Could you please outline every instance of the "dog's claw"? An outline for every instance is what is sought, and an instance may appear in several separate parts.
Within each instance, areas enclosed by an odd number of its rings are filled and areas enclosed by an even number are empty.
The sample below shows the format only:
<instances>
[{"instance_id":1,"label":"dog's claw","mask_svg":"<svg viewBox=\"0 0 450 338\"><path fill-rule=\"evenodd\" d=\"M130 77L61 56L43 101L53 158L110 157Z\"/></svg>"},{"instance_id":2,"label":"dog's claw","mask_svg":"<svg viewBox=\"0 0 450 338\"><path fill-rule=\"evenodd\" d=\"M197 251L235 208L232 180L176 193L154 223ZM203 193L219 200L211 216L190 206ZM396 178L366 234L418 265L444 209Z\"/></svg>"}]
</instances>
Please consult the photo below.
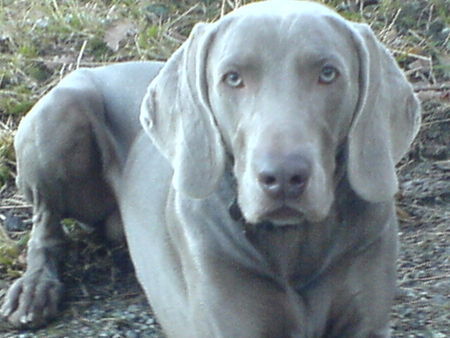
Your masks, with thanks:
<instances>
[{"instance_id":1,"label":"dog's claw","mask_svg":"<svg viewBox=\"0 0 450 338\"><path fill-rule=\"evenodd\" d=\"M28 320L27 317L29 316L25 315L20 318L20 323L25 324L29 321Z\"/></svg>"},{"instance_id":2,"label":"dog's claw","mask_svg":"<svg viewBox=\"0 0 450 338\"><path fill-rule=\"evenodd\" d=\"M25 315L24 315L22 319L22 323L25 324L33 322L34 318L35 317L33 313L29 313Z\"/></svg>"}]
</instances>

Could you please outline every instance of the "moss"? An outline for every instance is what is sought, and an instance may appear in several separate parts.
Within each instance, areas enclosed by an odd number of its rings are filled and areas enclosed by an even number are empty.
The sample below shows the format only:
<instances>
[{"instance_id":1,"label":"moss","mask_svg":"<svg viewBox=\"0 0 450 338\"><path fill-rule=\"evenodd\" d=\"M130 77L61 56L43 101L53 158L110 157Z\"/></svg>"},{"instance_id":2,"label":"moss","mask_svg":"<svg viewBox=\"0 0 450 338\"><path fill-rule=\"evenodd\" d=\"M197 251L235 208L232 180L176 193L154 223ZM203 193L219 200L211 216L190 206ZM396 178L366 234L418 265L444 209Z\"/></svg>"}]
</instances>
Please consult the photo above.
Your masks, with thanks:
<instances>
[{"instance_id":1,"label":"moss","mask_svg":"<svg viewBox=\"0 0 450 338\"><path fill-rule=\"evenodd\" d=\"M14 264L20 253L20 249L19 249L18 245L12 241L8 243L5 242L3 243L0 242L0 265L6 266L10 266Z\"/></svg>"},{"instance_id":2,"label":"moss","mask_svg":"<svg viewBox=\"0 0 450 338\"><path fill-rule=\"evenodd\" d=\"M34 103L35 102L25 100L24 101L12 104L10 108L9 112L11 115L15 115L19 116L23 115L31 109Z\"/></svg>"},{"instance_id":3,"label":"moss","mask_svg":"<svg viewBox=\"0 0 450 338\"><path fill-rule=\"evenodd\" d=\"M105 42L101 38L97 37L94 37L88 41L86 49L89 54L93 56L94 59L100 61L104 61L113 54L112 52Z\"/></svg>"},{"instance_id":4,"label":"moss","mask_svg":"<svg viewBox=\"0 0 450 338\"><path fill-rule=\"evenodd\" d=\"M13 132L5 129L6 130L0 130L0 188L5 185L8 181L12 179L13 165L15 158L14 154L13 141Z\"/></svg>"},{"instance_id":5,"label":"moss","mask_svg":"<svg viewBox=\"0 0 450 338\"><path fill-rule=\"evenodd\" d=\"M14 240L10 239L1 226L0 228L0 272L3 277L7 277L13 279L19 277L22 273L21 271L23 268L22 264L20 264L18 259L24 248L29 238L28 234L24 236L19 240Z\"/></svg>"},{"instance_id":6,"label":"moss","mask_svg":"<svg viewBox=\"0 0 450 338\"><path fill-rule=\"evenodd\" d=\"M37 57L39 53L37 48L33 43L29 41L25 41L23 45L21 45L18 49L18 53L23 56L28 58L32 58Z\"/></svg>"},{"instance_id":7,"label":"moss","mask_svg":"<svg viewBox=\"0 0 450 338\"><path fill-rule=\"evenodd\" d=\"M450 25L450 7L448 3L448 0L431 0L431 2L434 6L434 9L438 15L443 21L447 26Z\"/></svg>"},{"instance_id":8,"label":"moss","mask_svg":"<svg viewBox=\"0 0 450 338\"><path fill-rule=\"evenodd\" d=\"M39 82L43 82L50 78L52 74L46 66L41 62L36 62L38 63L33 63L29 65L25 71L31 78Z\"/></svg>"}]
</instances>

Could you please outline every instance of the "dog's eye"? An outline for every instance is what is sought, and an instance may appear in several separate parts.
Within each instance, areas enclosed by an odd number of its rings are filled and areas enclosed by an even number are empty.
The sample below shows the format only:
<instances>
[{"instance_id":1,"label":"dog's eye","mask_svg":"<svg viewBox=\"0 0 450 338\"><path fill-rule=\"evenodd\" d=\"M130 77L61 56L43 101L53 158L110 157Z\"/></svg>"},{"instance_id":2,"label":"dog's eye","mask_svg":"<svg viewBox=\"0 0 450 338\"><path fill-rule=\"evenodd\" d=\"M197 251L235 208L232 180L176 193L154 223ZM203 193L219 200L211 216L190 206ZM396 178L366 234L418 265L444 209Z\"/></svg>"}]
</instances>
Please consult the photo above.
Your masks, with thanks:
<instances>
[{"instance_id":1,"label":"dog's eye","mask_svg":"<svg viewBox=\"0 0 450 338\"><path fill-rule=\"evenodd\" d=\"M338 70L334 67L329 65L327 65L322 68L319 78L319 82L323 84L328 84L332 82L337 78L339 74Z\"/></svg>"},{"instance_id":2,"label":"dog's eye","mask_svg":"<svg viewBox=\"0 0 450 338\"><path fill-rule=\"evenodd\" d=\"M233 88L240 88L244 86L243 80L239 73L234 71L232 71L227 73L226 73L223 78L223 81L229 86Z\"/></svg>"}]
</instances>

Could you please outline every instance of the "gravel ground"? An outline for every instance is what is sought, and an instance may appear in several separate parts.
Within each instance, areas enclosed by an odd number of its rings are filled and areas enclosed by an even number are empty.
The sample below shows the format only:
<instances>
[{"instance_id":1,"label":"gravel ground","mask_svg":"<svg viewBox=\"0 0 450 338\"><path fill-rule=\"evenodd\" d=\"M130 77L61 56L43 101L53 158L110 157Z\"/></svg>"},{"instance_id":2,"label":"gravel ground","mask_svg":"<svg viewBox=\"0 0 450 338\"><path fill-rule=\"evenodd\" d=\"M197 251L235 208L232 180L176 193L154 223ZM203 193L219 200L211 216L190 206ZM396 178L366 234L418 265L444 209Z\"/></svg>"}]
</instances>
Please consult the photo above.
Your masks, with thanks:
<instances>
[{"instance_id":1,"label":"gravel ground","mask_svg":"<svg viewBox=\"0 0 450 338\"><path fill-rule=\"evenodd\" d=\"M450 337L450 226L450 148L450 107L447 94L441 96L441 100L423 101L423 127L408 158L400 166L401 190L398 197L398 210L400 222L400 238L401 248L399 260L399 295L394 308L393 321L394 336L399 337Z\"/></svg>"}]
</instances>

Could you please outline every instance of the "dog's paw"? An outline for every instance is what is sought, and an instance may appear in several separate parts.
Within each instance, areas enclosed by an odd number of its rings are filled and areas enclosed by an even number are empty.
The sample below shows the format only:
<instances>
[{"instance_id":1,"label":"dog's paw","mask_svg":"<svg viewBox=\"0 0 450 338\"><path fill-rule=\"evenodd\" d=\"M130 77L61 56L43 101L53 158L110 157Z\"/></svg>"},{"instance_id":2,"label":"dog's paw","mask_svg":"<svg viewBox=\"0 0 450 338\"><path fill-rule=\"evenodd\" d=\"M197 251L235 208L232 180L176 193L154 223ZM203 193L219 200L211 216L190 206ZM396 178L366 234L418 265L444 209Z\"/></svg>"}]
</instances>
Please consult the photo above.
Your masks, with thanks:
<instances>
[{"instance_id":1,"label":"dog's paw","mask_svg":"<svg viewBox=\"0 0 450 338\"><path fill-rule=\"evenodd\" d=\"M14 326L20 328L35 328L45 324L56 315L58 311L58 307L62 294L62 284L55 275L45 269L41 269L29 273L27 272L20 278L13 283L6 294L3 306L0 310L0 314Z\"/></svg>"}]
</instances>

